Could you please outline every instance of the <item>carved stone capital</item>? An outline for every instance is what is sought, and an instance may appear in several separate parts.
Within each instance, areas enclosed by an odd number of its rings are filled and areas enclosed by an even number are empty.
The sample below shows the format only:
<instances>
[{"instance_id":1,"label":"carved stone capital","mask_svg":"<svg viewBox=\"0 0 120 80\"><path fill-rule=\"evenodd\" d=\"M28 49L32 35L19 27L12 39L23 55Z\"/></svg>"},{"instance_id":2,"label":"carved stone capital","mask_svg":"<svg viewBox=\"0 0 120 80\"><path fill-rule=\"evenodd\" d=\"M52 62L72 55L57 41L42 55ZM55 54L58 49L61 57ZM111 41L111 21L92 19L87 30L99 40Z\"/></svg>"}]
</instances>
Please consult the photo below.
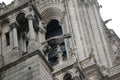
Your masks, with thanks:
<instances>
[{"instance_id":1,"label":"carved stone capital","mask_svg":"<svg viewBox=\"0 0 120 80\"><path fill-rule=\"evenodd\" d=\"M14 22L10 24L10 26L13 30L13 28L17 28L17 24L18 23Z\"/></svg>"},{"instance_id":2,"label":"carved stone capital","mask_svg":"<svg viewBox=\"0 0 120 80\"><path fill-rule=\"evenodd\" d=\"M25 17L29 20L34 20L34 16L31 14L30 14Z\"/></svg>"},{"instance_id":3,"label":"carved stone capital","mask_svg":"<svg viewBox=\"0 0 120 80\"><path fill-rule=\"evenodd\" d=\"M39 31L42 33L46 33L47 32L45 28L41 28L40 26Z\"/></svg>"}]
</instances>

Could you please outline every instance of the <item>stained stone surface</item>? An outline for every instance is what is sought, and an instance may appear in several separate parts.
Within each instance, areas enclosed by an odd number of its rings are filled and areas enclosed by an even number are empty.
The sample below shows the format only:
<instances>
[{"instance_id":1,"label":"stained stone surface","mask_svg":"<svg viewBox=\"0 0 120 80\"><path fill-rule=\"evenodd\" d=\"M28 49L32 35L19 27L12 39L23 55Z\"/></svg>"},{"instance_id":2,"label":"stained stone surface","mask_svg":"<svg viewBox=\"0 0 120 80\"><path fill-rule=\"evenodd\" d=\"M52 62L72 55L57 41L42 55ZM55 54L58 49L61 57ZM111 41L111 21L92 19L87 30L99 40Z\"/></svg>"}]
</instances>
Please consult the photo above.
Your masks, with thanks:
<instances>
[{"instance_id":1,"label":"stained stone surface","mask_svg":"<svg viewBox=\"0 0 120 80\"><path fill-rule=\"evenodd\" d=\"M68 79L72 78L72 80L120 80L120 39L112 29L108 29L106 25L109 20L103 21L100 14L100 6L97 0L14 0L11 4L7 5L0 3L0 80L63 80L64 77L67 77ZM45 45L41 43L46 41L47 26L51 20L55 20L58 22L50 26L51 36L54 37L53 34L59 34L59 30L55 29L56 31L52 33L53 26L57 26L61 27L63 34L69 33L72 37L69 39L63 39L60 41L65 43L64 47L59 48L58 53L52 58L53 62L58 61L56 65L52 66L49 57L49 51L46 55L44 52L45 46L50 46L47 41ZM66 53L64 55L58 56L59 50L61 54L62 53ZM12 23L15 23L14 27L11 27ZM61 46L61 44L57 44L57 46ZM66 74L70 74L70 76L66 76ZM52 47L47 47L50 48Z\"/></svg>"}]
</instances>

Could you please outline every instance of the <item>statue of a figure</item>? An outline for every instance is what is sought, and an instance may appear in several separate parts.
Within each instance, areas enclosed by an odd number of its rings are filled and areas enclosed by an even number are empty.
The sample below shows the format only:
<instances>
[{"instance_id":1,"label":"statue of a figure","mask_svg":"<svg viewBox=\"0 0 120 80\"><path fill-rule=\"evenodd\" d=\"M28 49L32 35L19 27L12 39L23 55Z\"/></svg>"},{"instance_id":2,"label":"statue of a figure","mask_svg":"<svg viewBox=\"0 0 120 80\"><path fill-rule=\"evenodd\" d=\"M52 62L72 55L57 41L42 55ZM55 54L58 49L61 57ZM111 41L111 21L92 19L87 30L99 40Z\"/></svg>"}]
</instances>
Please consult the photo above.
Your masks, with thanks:
<instances>
[{"instance_id":1,"label":"statue of a figure","mask_svg":"<svg viewBox=\"0 0 120 80\"><path fill-rule=\"evenodd\" d=\"M52 37L48 39L44 42L41 43L43 45L48 44L48 46L45 46L45 49L46 49L45 51L45 53L50 51L58 46L57 45L59 45L64 42L64 39L69 39L71 37L71 34L68 33L68 34L65 34L60 36L55 36L55 37ZM47 49L48 49L48 50ZM46 50L47 50L47 51Z\"/></svg>"}]
</instances>

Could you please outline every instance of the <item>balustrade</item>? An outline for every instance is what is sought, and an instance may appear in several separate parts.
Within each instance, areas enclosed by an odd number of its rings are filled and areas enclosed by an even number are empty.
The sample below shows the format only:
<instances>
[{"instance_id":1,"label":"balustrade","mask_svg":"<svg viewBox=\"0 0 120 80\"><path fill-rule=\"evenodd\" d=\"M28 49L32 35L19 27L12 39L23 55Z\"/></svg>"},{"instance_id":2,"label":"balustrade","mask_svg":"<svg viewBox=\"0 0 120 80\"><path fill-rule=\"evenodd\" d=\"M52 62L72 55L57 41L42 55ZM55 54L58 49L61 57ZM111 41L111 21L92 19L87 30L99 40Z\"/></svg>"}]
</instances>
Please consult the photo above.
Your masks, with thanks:
<instances>
[{"instance_id":1,"label":"balustrade","mask_svg":"<svg viewBox=\"0 0 120 80\"><path fill-rule=\"evenodd\" d=\"M109 76L112 76L117 74L120 73L120 65L117 65L113 67L108 70Z\"/></svg>"},{"instance_id":2,"label":"balustrade","mask_svg":"<svg viewBox=\"0 0 120 80\"><path fill-rule=\"evenodd\" d=\"M87 58L79 63L81 64L81 65L83 69L88 67L96 63L95 59L92 57L88 57L90 58Z\"/></svg>"}]
</instances>

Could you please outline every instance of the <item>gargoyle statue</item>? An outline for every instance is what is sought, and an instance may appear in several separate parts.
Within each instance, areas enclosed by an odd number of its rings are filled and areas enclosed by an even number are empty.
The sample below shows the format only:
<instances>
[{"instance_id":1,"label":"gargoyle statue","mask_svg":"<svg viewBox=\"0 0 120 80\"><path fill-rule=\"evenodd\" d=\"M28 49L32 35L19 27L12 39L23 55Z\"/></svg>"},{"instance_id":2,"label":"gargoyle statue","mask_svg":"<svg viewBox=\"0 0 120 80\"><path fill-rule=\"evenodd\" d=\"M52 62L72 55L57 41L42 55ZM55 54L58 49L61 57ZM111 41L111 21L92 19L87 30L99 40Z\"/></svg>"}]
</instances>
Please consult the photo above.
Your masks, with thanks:
<instances>
[{"instance_id":1,"label":"gargoyle statue","mask_svg":"<svg viewBox=\"0 0 120 80\"><path fill-rule=\"evenodd\" d=\"M45 45L44 50L43 50L45 54L49 52L55 48L58 46L56 45L59 45L64 42L64 39L68 39L71 38L71 34L69 33L66 34L58 36L55 36L48 39L44 42L40 43L43 45ZM46 45L47 43L47 47Z\"/></svg>"}]
</instances>

